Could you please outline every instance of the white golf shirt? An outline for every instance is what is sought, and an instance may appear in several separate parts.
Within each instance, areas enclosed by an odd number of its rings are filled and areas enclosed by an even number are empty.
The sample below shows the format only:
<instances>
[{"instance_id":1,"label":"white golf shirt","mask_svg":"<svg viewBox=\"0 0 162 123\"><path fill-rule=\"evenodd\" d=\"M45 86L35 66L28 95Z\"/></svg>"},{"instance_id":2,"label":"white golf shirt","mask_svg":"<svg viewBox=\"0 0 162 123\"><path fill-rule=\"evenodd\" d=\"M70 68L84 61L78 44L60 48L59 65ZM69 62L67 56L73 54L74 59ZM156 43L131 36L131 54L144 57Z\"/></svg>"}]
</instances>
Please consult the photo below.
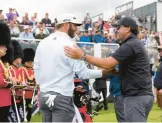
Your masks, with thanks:
<instances>
[{"instance_id":1,"label":"white golf shirt","mask_svg":"<svg viewBox=\"0 0 162 123\"><path fill-rule=\"evenodd\" d=\"M34 62L34 69L36 81L40 86L40 90L41 92L45 92L54 91L66 96L71 96L73 95L74 85L74 76L75 72L78 74L79 78L86 79L95 78L99 78L103 75L101 70L92 70L87 68L83 60L76 60L69 57L65 56L64 47L68 45L69 46L73 46L73 42L72 40L66 33L57 31L56 32L52 34L40 42L37 48L35 57Z\"/></svg>"}]
</instances>

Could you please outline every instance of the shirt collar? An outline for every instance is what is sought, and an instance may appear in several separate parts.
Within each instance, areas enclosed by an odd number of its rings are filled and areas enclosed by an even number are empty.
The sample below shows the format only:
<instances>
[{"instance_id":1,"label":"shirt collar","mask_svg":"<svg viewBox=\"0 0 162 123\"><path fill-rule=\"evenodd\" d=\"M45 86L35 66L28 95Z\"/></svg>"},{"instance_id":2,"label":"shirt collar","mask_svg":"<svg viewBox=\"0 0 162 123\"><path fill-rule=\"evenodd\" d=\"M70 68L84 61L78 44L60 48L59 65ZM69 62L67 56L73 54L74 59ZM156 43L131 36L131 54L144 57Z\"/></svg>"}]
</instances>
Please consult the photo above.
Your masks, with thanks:
<instances>
[{"instance_id":1,"label":"shirt collar","mask_svg":"<svg viewBox=\"0 0 162 123\"><path fill-rule=\"evenodd\" d=\"M71 41L72 39L67 33L59 31L56 31L55 34L60 37L63 37L64 36L70 39Z\"/></svg>"},{"instance_id":2,"label":"shirt collar","mask_svg":"<svg viewBox=\"0 0 162 123\"><path fill-rule=\"evenodd\" d=\"M67 33L59 31L56 31L55 34L61 36L68 36L70 39L70 37Z\"/></svg>"},{"instance_id":3,"label":"shirt collar","mask_svg":"<svg viewBox=\"0 0 162 123\"><path fill-rule=\"evenodd\" d=\"M130 34L122 43L123 44L127 42L128 41L133 38L137 38L134 34Z\"/></svg>"}]
</instances>

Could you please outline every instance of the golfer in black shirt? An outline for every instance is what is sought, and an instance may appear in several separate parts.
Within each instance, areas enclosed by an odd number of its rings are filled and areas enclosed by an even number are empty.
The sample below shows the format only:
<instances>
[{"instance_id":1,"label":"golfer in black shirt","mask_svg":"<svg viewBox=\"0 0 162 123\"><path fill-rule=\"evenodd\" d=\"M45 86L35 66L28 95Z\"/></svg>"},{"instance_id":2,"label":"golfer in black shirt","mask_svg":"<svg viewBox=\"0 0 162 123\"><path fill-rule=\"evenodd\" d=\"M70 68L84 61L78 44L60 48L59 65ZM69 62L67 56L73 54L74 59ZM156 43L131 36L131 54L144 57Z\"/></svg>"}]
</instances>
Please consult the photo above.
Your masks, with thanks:
<instances>
[{"instance_id":1,"label":"golfer in black shirt","mask_svg":"<svg viewBox=\"0 0 162 123\"><path fill-rule=\"evenodd\" d=\"M120 47L111 56L107 58L99 58L88 55L79 48L77 46L71 47L67 46L64 48L65 52L66 55L75 59L80 59L90 63L98 67L105 69L109 69L116 66L118 63L120 68L120 69L119 73L121 82L121 93L124 97L124 108L125 122L146 122L147 120L148 115L152 107L154 98L153 96L152 89L152 83L151 78L149 61L147 53L144 47L140 41L137 37L138 31L138 26L136 22L136 21L129 17L123 17L113 25L117 27L118 40L122 42Z\"/></svg>"}]
</instances>

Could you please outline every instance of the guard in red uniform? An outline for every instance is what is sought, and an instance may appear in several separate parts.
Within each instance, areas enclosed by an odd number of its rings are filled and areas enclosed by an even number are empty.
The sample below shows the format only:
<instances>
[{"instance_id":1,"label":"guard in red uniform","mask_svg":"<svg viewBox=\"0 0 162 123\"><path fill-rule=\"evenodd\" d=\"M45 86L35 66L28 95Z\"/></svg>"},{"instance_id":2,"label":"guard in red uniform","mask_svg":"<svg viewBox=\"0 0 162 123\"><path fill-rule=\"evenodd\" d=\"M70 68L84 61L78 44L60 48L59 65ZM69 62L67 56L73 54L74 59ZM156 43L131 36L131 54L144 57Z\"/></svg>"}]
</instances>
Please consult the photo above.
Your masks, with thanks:
<instances>
[{"instance_id":1,"label":"guard in red uniform","mask_svg":"<svg viewBox=\"0 0 162 123\"><path fill-rule=\"evenodd\" d=\"M9 110L11 103L11 92L10 88L12 87L12 83L11 83L8 81L9 77L8 71L5 67L2 61L0 59L0 122L8 122L8 116ZM2 56L5 56L7 49L8 45L9 46L11 38L10 33L10 31L7 25L3 23L0 23L0 58L2 58Z\"/></svg>"},{"instance_id":2,"label":"guard in red uniform","mask_svg":"<svg viewBox=\"0 0 162 123\"><path fill-rule=\"evenodd\" d=\"M23 56L23 51L18 41L11 40L13 41L11 41L13 48L14 53L13 56L14 56L12 62L12 66L11 64L10 69L11 77L15 79L17 83L17 85L22 85L22 80L20 72L20 68ZM22 90L16 89L16 101L18 110L19 116L21 120L22 122L23 120L23 116L24 118L23 113L23 105L21 101L22 99L23 94ZM13 105L13 109L15 108Z\"/></svg>"},{"instance_id":3,"label":"guard in red uniform","mask_svg":"<svg viewBox=\"0 0 162 123\"><path fill-rule=\"evenodd\" d=\"M35 83L35 81L33 69L33 62L35 54L35 51L31 48L27 48L23 50L24 57L22 62L24 65L25 66L21 67L21 75L24 83L25 82L28 86L29 88L25 90L25 94L26 106L26 111L28 112L27 115L27 119L28 123L30 121L32 112L31 113L32 106L30 105L32 100Z\"/></svg>"}]
</instances>

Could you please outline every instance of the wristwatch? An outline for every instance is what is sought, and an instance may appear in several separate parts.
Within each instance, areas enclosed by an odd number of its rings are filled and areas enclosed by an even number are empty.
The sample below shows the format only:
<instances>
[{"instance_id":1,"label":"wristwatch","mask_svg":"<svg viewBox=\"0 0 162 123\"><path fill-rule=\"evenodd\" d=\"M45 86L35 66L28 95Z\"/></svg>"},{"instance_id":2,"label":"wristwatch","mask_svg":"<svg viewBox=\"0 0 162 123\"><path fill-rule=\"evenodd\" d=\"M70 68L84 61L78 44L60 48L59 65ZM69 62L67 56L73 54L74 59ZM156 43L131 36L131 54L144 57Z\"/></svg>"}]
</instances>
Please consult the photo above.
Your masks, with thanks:
<instances>
[{"instance_id":1,"label":"wristwatch","mask_svg":"<svg viewBox=\"0 0 162 123\"><path fill-rule=\"evenodd\" d=\"M86 52L84 52L83 57L82 55L81 60L85 61L86 57Z\"/></svg>"}]
</instances>

